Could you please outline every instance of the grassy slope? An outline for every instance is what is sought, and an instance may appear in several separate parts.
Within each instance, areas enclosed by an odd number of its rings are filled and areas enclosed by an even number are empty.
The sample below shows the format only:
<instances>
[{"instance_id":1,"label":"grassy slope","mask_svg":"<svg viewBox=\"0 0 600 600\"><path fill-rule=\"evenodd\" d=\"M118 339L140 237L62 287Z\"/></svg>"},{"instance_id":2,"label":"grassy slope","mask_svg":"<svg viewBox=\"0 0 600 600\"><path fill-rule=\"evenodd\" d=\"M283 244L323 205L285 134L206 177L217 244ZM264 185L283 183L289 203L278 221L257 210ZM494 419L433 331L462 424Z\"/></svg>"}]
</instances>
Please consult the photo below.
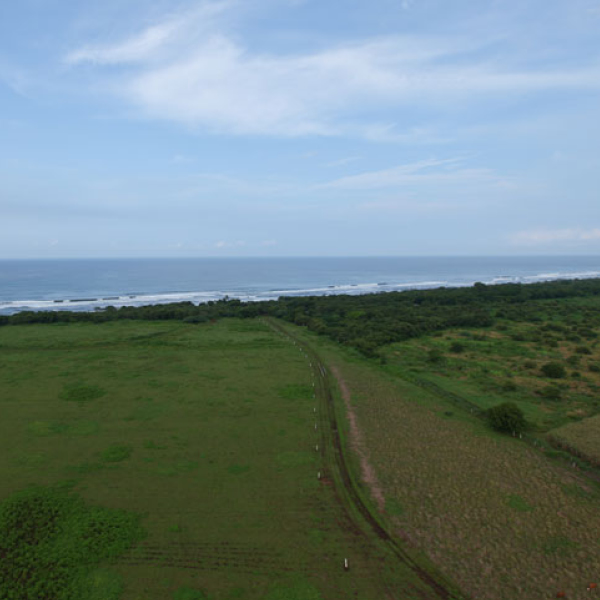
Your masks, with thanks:
<instances>
[{"instance_id":1,"label":"grassy slope","mask_svg":"<svg viewBox=\"0 0 600 600\"><path fill-rule=\"evenodd\" d=\"M302 333L315 346L330 364L337 365L352 392L352 398L360 424L363 429L370 457L386 495L386 516L394 525L398 533L416 547L425 551L446 573L450 573L467 592L480 599L553 597L557 590L566 589L571 598L586 598L586 585L600 570L600 545L596 533L600 528L597 506L600 496L596 487L550 462L539 453L519 441L489 432L481 422L452 403L398 378L396 366L369 365L349 351L341 352L338 347L308 332Z\"/></svg>"},{"instance_id":2,"label":"grassy slope","mask_svg":"<svg viewBox=\"0 0 600 600\"><path fill-rule=\"evenodd\" d=\"M572 450L576 455L580 456L596 466L600 466L600 414L578 422L569 424L551 431L551 436L557 441L559 445Z\"/></svg>"},{"instance_id":3,"label":"grassy slope","mask_svg":"<svg viewBox=\"0 0 600 600\"><path fill-rule=\"evenodd\" d=\"M123 322L100 325L72 324L4 327L0 329L0 473L0 499L31 484L51 484L68 481L76 492L94 504L142 513L148 536L140 546L102 573L99 592L112 586L110 574L124 578L124 600L196 598L190 590L202 590L212 599L318 600L357 597L365 600L382 598L382 587L403 589L408 599L419 586L408 570L390 568L380 548L354 531L331 486L319 484L315 476L321 460L316 452L310 367L298 350L257 321L226 320L213 325L194 326L179 323ZM343 572L342 559L352 556L351 573Z\"/></svg>"}]
</instances>

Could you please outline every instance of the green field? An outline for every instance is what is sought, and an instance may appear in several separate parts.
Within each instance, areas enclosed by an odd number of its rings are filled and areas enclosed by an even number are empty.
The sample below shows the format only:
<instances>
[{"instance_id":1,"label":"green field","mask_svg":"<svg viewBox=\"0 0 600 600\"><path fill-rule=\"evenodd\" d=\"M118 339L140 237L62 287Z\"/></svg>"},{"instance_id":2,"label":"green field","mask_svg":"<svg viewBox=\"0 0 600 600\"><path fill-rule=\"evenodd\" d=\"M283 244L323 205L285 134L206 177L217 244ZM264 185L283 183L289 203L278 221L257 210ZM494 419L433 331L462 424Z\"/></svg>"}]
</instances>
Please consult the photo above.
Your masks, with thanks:
<instances>
[{"instance_id":1,"label":"green field","mask_svg":"<svg viewBox=\"0 0 600 600\"><path fill-rule=\"evenodd\" d=\"M428 383L467 401L474 407L484 410L504 401L514 402L524 411L532 430L543 433L560 426L590 417L600 412L600 346L597 339L599 328L540 318L540 322L499 321L495 326L483 329L449 329L441 333L391 345L385 348L385 356L390 368L402 378ZM564 372L558 377L549 377L543 370L548 363L560 365ZM577 314L578 308L575 304L572 313Z\"/></svg>"},{"instance_id":2,"label":"green field","mask_svg":"<svg viewBox=\"0 0 600 600\"><path fill-rule=\"evenodd\" d=\"M293 600L475 598L483 600L554 597L558 590L566 589L569 598L587 598L586 586L600 573L599 490L593 469L574 469L547 445L539 446L492 431L482 417L485 409L509 399L522 408L530 424L529 439L549 435L584 457L597 457L597 372L593 367L600 359L595 328L569 323L499 321L494 327L448 330L383 347L379 358L368 359L302 327L269 318L225 319L199 324L165 321L11 325L0 328L0 469L0 597L10 600ZM551 360L565 366L560 378L548 377L541 367ZM558 398L542 393L549 386L561 390Z\"/></svg>"},{"instance_id":3,"label":"green field","mask_svg":"<svg viewBox=\"0 0 600 600\"><path fill-rule=\"evenodd\" d=\"M0 520L7 533L21 528L29 554L14 559L9 541L0 542L5 567L0 568L0 589L9 598L53 598L147 600L254 599L287 600L411 598L437 597L412 567L398 560L364 522L344 494L332 457L320 385L313 399L314 364L291 341L260 321L230 319L198 326L174 322L128 322L10 326L0 328L0 402L3 417L0 423L0 494L6 514ZM74 578L61 596L46 596L27 589L28 582L60 567ZM54 525L36 524L34 539L24 529L32 507ZM41 486L26 506L20 492L32 486ZM412 551L421 565L428 563L416 549ZM343 570L344 558L350 558L350 571Z\"/></svg>"},{"instance_id":4,"label":"green field","mask_svg":"<svg viewBox=\"0 0 600 600\"><path fill-rule=\"evenodd\" d=\"M554 598L559 590L565 590L568 598L588 598L587 586L600 572L600 514L597 509L600 496L599 486L569 464L550 460L543 451L520 440L493 432L486 423L456 402L454 396L447 397L398 377L398 367L391 358L387 365L366 361L352 350L343 351L325 338L303 331L300 335L315 348L349 391L352 409L362 429L364 451L374 471L379 494L385 498L384 517L391 523L394 533L410 547L423 550L445 573L451 573L463 591L473 598L487 600ZM427 363L421 363L421 375L427 375ZM365 494L373 487L363 482Z\"/></svg>"},{"instance_id":5,"label":"green field","mask_svg":"<svg viewBox=\"0 0 600 600\"><path fill-rule=\"evenodd\" d=\"M600 414L577 422L568 424L562 427L556 429L551 432L551 438L555 441L556 445L572 452L575 456L579 456L595 466L600 467Z\"/></svg>"}]
</instances>

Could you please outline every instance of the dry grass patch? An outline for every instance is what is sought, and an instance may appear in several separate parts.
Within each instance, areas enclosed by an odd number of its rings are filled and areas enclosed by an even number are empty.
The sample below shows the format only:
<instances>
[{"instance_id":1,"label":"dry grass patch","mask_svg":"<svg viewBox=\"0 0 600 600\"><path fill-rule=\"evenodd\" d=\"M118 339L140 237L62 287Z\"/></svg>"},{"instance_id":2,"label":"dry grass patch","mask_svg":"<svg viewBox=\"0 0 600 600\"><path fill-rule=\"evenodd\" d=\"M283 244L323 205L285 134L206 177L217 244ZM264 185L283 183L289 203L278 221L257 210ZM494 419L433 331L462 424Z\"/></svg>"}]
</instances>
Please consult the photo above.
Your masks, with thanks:
<instances>
[{"instance_id":1,"label":"dry grass patch","mask_svg":"<svg viewBox=\"0 0 600 600\"><path fill-rule=\"evenodd\" d=\"M596 416L574 423L561 427L550 432L550 437L559 444L592 463L600 466L600 414Z\"/></svg>"},{"instance_id":2,"label":"dry grass patch","mask_svg":"<svg viewBox=\"0 0 600 600\"><path fill-rule=\"evenodd\" d=\"M600 514L597 509L597 497L572 473L557 467L536 451L513 439L489 434L481 424L453 418L442 419L443 407L437 405L421 391L405 383L386 380L380 372L355 363L351 365L340 360L337 365L352 394L352 404L388 504L402 506L403 511L387 511L400 535L425 552L468 593L479 600L521 597L533 599L551 597L560 589L568 590L569 598L585 597L587 580L600 572L600 547L597 534L600 529Z\"/></svg>"}]
</instances>

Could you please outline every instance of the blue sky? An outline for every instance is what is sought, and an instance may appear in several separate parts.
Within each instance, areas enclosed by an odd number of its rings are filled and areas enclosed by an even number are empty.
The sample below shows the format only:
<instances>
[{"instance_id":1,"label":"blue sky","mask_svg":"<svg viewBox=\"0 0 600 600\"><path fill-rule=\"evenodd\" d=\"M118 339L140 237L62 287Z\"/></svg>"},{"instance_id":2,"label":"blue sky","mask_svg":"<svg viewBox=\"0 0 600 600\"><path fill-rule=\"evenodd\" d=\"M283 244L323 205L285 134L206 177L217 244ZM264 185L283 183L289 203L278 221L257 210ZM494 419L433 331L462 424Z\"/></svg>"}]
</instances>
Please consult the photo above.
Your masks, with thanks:
<instances>
[{"instance_id":1,"label":"blue sky","mask_svg":"<svg viewBox=\"0 0 600 600\"><path fill-rule=\"evenodd\" d=\"M103 0L22 0L0 3L0 258L146 256L275 256L600 254L600 0L269 0Z\"/></svg>"}]
</instances>

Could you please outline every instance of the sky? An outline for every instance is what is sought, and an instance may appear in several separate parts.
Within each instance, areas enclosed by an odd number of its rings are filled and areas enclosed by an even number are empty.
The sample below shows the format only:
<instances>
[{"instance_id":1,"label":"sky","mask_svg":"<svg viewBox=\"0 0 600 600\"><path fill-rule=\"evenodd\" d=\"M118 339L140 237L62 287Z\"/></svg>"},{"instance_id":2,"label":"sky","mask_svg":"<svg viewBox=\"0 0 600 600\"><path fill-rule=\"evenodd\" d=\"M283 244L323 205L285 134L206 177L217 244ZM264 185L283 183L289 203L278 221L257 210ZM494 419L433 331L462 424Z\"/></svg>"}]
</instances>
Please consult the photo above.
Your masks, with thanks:
<instances>
[{"instance_id":1,"label":"sky","mask_svg":"<svg viewBox=\"0 0 600 600\"><path fill-rule=\"evenodd\" d=\"M527 255L600 254L600 0L183 0L21 0L0 3L0 258L81 257Z\"/></svg>"}]
</instances>

